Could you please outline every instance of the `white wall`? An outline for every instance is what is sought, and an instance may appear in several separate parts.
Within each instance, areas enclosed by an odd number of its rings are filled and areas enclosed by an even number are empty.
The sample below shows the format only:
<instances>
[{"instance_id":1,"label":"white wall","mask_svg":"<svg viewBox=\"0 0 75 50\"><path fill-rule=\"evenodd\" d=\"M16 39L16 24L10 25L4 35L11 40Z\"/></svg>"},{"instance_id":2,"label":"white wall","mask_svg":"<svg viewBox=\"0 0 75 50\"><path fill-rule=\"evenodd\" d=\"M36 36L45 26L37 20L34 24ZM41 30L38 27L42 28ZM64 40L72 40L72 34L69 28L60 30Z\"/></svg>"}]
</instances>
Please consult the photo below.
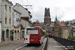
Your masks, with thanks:
<instances>
[{"instance_id":1,"label":"white wall","mask_svg":"<svg viewBox=\"0 0 75 50\"><path fill-rule=\"evenodd\" d=\"M22 24L24 28L25 27L30 27L29 23L27 23L29 22L23 19L22 18L20 24Z\"/></svg>"},{"instance_id":2,"label":"white wall","mask_svg":"<svg viewBox=\"0 0 75 50\"><path fill-rule=\"evenodd\" d=\"M7 6L7 13L5 13L5 6L2 6L2 28L5 32L4 36L5 42L7 40L6 37L6 29L9 29L9 31L12 30L12 8L12 4L11 4L5 0L2 2L2 5L11 5L11 6ZM9 7L11 7L11 14L9 14ZM5 24L5 19L7 16L7 24ZM9 19L11 19L11 24L9 24ZM10 38L10 31L9 33L9 40Z\"/></svg>"},{"instance_id":3,"label":"white wall","mask_svg":"<svg viewBox=\"0 0 75 50\"><path fill-rule=\"evenodd\" d=\"M27 10L19 4L17 3L14 7L14 9L21 13L21 17L29 17L30 20L30 16L28 10ZM21 19L20 24L22 24L24 28L25 27L29 27L30 26L28 21L24 20L26 19Z\"/></svg>"},{"instance_id":4,"label":"white wall","mask_svg":"<svg viewBox=\"0 0 75 50\"><path fill-rule=\"evenodd\" d=\"M5 13L5 6L2 6L2 24L3 28L6 28L7 27L12 29L12 6L11 4L6 1L5 1L1 3L3 4L1 5L6 5L4 4L9 5L11 5L11 6L7 6L7 13ZM7 15L7 24L5 24L5 18ZM11 14L9 14L9 7L11 7ZM9 20L11 17L11 24L9 24Z\"/></svg>"},{"instance_id":5,"label":"white wall","mask_svg":"<svg viewBox=\"0 0 75 50\"><path fill-rule=\"evenodd\" d=\"M19 11L21 14L22 12L21 17L30 17L28 11L23 7L19 4L17 3L14 8L14 9ZM21 6L18 6L19 5Z\"/></svg>"},{"instance_id":6,"label":"white wall","mask_svg":"<svg viewBox=\"0 0 75 50\"><path fill-rule=\"evenodd\" d=\"M16 20L18 17L20 20L20 13L17 12L13 10L13 24L14 26L18 26L20 23L21 22Z\"/></svg>"},{"instance_id":7,"label":"white wall","mask_svg":"<svg viewBox=\"0 0 75 50\"><path fill-rule=\"evenodd\" d=\"M1 19L1 6L0 7L0 21ZM2 4L2 0L0 0L0 5Z\"/></svg>"}]
</instances>

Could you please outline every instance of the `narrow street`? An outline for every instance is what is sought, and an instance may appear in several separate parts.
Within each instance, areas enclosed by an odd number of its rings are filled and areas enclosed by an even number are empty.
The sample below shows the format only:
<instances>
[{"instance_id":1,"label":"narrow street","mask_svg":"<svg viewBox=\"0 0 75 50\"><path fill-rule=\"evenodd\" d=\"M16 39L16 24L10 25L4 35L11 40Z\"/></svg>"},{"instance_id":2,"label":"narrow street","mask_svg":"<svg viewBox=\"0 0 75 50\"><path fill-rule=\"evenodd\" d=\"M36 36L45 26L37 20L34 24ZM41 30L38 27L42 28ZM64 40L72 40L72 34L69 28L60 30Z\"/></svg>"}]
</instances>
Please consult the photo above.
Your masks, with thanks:
<instances>
[{"instance_id":1,"label":"narrow street","mask_svg":"<svg viewBox=\"0 0 75 50\"><path fill-rule=\"evenodd\" d=\"M34 44L27 44L29 45L25 44L24 43L23 39L15 41L14 41L2 44L0 44L0 50L42 50L43 46L44 42L45 44L46 39L44 39L44 41L42 45ZM48 38L48 41L47 50L66 50L62 47L60 47L61 45L62 44L60 44L52 38ZM58 46L59 46L59 47L58 47Z\"/></svg>"},{"instance_id":2,"label":"narrow street","mask_svg":"<svg viewBox=\"0 0 75 50\"><path fill-rule=\"evenodd\" d=\"M18 50L42 50L43 47L47 40L47 39L46 37L41 45L37 44L29 44Z\"/></svg>"},{"instance_id":3,"label":"narrow street","mask_svg":"<svg viewBox=\"0 0 75 50\"><path fill-rule=\"evenodd\" d=\"M24 40L22 39L20 40L18 40L9 42L5 42L2 44L0 44L0 50L42 50L43 46L43 45L46 41L48 39L44 39L44 40L43 44L39 45L40 44L27 44L29 45L25 44L24 45Z\"/></svg>"},{"instance_id":4,"label":"narrow street","mask_svg":"<svg viewBox=\"0 0 75 50\"><path fill-rule=\"evenodd\" d=\"M52 38L50 38L49 37L48 42L47 50L64 50L66 49L62 47L64 46L60 46L62 45L60 44L55 40Z\"/></svg>"}]
</instances>

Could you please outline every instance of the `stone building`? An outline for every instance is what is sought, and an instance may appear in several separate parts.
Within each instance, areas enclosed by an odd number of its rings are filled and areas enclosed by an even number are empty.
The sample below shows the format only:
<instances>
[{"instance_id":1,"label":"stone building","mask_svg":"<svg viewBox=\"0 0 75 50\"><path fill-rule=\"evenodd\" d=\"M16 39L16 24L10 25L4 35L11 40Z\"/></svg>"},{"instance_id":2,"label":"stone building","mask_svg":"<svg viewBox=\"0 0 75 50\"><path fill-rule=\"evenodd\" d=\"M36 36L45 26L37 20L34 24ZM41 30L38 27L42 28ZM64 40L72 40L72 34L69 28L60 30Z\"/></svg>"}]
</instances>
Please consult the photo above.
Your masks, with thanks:
<instances>
[{"instance_id":1,"label":"stone building","mask_svg":"<svg viewBox=\"0 0 75 50\"><path fill-rule=\"evenodd\" d=\"M13 40L20 40L21 38L21 34L22 36L21 31L21 27L18 26L14 27L16 26L12 27L13 31Z\"/></svg>"},{"instance_id":2,"label":"stone building","mask_svg":"<svg viewBox=\"0 0 75 50\"><path fill-rule=\"evenodd\" d=\"M44 25L46 25L50 26L51 22L50 13L50 9L49 8L45 8L45 12L44 19Z\"/></svg>"},{"instance_id":3,"label":"stone building","mask_svg":"<svg viewBox=\"0 0 75 50\"><path fill-rule=\"evenodd\" d=\"M57 37L60 37L60 29L59 22L56 16L54 24L54 34L53 35Z\"/></svg>"},{"instance_id":4,"label":"stone building","mask_svg":"<svg viewBox=\"0 0 75 50\"><path fill-rule=\"evenodd\" d=\"M0 6L0 11L1 9L0 14L0 15L2 23L2 30L1 28L2 32L2 37L1 35L2 41L6 41L10 40L10 37L12 33L12 4L13 6L12 2L11 2L8 0L0 0L0 5L4 5L5 6Z\"/></svg>"},{"instance_id":5,"label":"stone building","mask_svg":"<svg viewBox=\"0 0 75 50\"><path fill-rule=\"evenodd\" d=\"M54 35L53 33L54 36L63 38L67 39L69 36L69 27L67 26L66 25L64 22L60 22L56 19L58 18L56 17L54 25Z\"/></svg>"},{"instance_id":6,"label":"stone building","mask_svg":"<svg viewBox=\"0 0 75 50\"><path fill-rule=\"evenodd\" d=\"M49 8L45 8L45 12L44 19L44 23L42 27L42 28L48 32L50 32L50 25L51 23L50 12Z\"/></svg>"},{"instance_id":7,"label":"stone building","mask_svg":"<svg viewBox=\"0 0 75 50\"><path fill-rule=\"evenodd\" d=\"M59 23L61 30L61 38L63 38L67 39L69 36L69 27L64 23L66 22L59 22Z\"/></svg>"},{"instance_id":8,"label":"stone building","mask_svg":"<svg viewBox=\"0 0 75 50\"><path fill-rule=\"evenodd\" d=\"M62 26L61 29L61 38L63 38L68 39L69 35L69 27L67 26Z\"/></svg>"}]
</instances>

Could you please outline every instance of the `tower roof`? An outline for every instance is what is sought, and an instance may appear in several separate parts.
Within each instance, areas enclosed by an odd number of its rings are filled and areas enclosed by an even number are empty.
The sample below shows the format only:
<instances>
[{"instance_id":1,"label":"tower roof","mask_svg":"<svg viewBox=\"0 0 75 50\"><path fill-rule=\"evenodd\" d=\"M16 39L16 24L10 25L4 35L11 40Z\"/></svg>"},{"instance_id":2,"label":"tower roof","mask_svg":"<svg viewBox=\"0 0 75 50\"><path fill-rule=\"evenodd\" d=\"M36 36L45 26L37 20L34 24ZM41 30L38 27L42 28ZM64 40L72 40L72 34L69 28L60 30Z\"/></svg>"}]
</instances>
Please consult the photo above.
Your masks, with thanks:
<instances>
[{"instance_id":1,"label":"tower roof","mask_svg":"<svg viewBox=\"0 0 75 50\"><path fill-rule=\"evenodd\" d=\"M45 8L45 17L48 16L50 17L50 9L49 8Z\"/></svg>"},{"instance_id":2,"label":"tower roof","mask_svg":"<svg viewBox=\"0 0 75 50\"><path fill-rule=\"evenodd\" d=\"M57 15L55 19L55 24L59 24L59 22L57 18Z\"/></svg>"}]
</instances>

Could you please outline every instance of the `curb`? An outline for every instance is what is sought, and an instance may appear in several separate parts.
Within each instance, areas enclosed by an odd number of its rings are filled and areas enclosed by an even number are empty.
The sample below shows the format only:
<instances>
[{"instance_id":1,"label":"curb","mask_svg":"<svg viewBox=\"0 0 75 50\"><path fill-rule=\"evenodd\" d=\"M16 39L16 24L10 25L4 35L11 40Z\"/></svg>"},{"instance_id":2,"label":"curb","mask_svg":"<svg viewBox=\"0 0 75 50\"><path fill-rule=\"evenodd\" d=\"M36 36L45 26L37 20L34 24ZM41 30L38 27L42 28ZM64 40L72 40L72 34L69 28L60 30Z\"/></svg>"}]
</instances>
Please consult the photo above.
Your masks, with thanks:
<instances>
[{"instance_id":1,"label":"curb","mask_svg":"<svg viewBox=\"0 0 75 50\"><path fill-rule=\"evenodd\" d=\"M47 46L48 38L48 36L44 45L43 43L43 47L42 50L47 50Z\"/></svg>"}]
</instances>

